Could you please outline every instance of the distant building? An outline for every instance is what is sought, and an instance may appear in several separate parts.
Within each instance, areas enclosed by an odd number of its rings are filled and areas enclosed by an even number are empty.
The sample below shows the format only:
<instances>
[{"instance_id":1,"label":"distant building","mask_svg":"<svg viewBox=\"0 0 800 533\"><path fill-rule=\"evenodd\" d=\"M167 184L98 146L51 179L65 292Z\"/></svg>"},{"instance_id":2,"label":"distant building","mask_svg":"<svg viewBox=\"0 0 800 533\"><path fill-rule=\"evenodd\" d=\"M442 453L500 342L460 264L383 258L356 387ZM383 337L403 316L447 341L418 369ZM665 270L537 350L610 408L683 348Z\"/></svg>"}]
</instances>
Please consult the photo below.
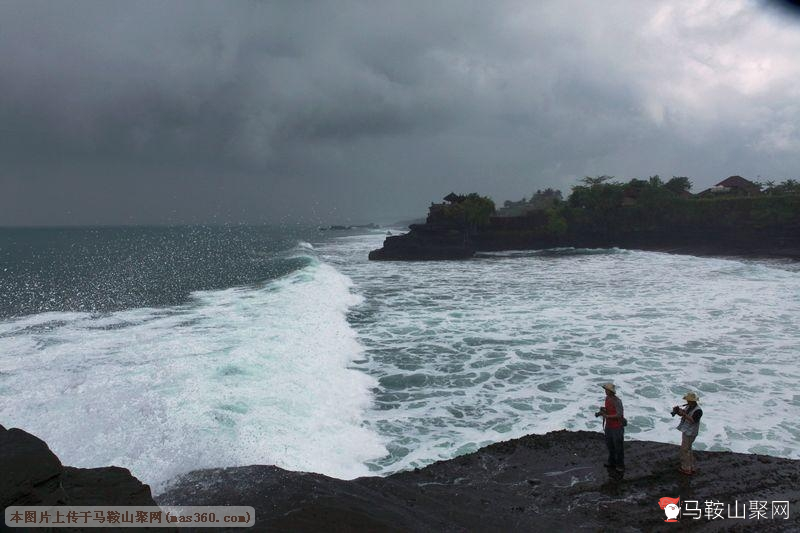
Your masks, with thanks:
<instances>
[{"instance_id":1,"label":"distant building","mask_svg":"<svg viewBox=\"0 0 800 533\"><path fill-rule=\"evenodd\" d=\"M446 202L453 203L460 203L464 201L466 197L462 195L458 195L453 192L452 192L443 198Z\"/></svg>"},{"instance_id":2,"label":"distant building","mask_svg":"<svg viewBox=\"0 0 800 533\"><path fill-rule=\"evenodd\" d=\"M447 222L445 213L448 206L461 203L466 199L466 196L456 194L452 192L443 198L444 202L442 203L431 203L426 221L428 224L445 223Z\"/></svg>"},{"instance_id":3,"label":"distant building","mask_svg":"<svg viewBox=\"0 0 800 533\"><path fill-rule=\"evenodd\" d=\"M533 211L546 209L553 206L562 200L562 195L561 191L548 188L543 191L538 189L528 201L525 197L519 201L505 201L503 207L497 210L496 216L501 217L509 217L522 216Z\"/></svg>"},{"instance_id":4,"label":"distant building","mask_svg":"<svg viewBox=\"0 0 800 533\"><path fill-rule=\"evenodd\" d=\"M761 194L761 190L759 186L753 182L746 179L740 176L731 176L717 184L699 193L698 196L705 197L721 195L742 196L753 196Z\"/></svg>"}]
</instances>

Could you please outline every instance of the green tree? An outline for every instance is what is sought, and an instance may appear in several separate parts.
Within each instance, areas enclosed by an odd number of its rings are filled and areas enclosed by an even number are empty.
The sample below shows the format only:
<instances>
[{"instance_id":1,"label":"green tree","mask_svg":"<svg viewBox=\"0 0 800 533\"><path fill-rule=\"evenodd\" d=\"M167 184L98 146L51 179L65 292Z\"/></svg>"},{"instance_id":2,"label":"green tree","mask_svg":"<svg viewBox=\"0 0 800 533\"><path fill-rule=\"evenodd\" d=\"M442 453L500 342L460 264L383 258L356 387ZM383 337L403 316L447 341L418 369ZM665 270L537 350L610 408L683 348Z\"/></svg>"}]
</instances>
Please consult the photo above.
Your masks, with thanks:
<instances>
[{"instance_id":1,"label":"green tree","mask_svg":"<svg viewBox=\"0 0 800 533\"><path fill-rule=\"evenodd\" d=\"M478 195L477 193L469 193L460 205L463 207L465 220L471 229L487 225L491 217L495 212L495 205L492 199L488 197Z\"/></svg>"},{"instance_id":2,"label":"green tree","mask_svg":"<svg viewBox=\"0 0 800 533\"><path fill-rule=\"evenodd\" d=\"M780 183L774 187L775 193L773 194L800 194L800 182L794 179L789 179Z\"/></svg>"},{"instance_id":3,"label":"green tree","mask_svg":"<svg viewBox=\"0 0 800 533\"><path fill-rule=\"evenodd\" d=\"M565 235L568 229L568 224L560 209L552 208L547 210L547 221L546 230L549 235L559 237Z\"/></svg>"},{"instance_id":4,"label":"green tree","mask_svg":"<svg viewBox=\"0 0 800 533\"><path fill-rule=\"evenodd\" d=\"M444 218L451 224L456 227L466 230L468 234L476 232L479 228L488 224L491 216L495 213L495 205L492 199L475 193L471 193L467 195L461 195L458 201L446 206L443 212Z\"/></svg>"},{"instance_id":5,"label":"green tree","mask_svg":"<svg viewBox=\"0 0 800 533\"><path fill-rule=\"evenodd\" d=\"M589 232L601 232L604 238L609 238L613 229L615 215L622 203L625 185L617 182L609 182L613 178L609 176L602 176L595 178L586 177L580 181L585 184L573 187L568 202L571 207L580 208L584 213L579 218L591 221Z\"/></svg>"},{"instance_id":6,"label":"green tree","mask_svg":"<svg viewBox=\"0 0 800 533\"><path fill-rule=\"evenodd\" d=\"M679 195L686 192L689 192L692 187L692 183L688 177L680 177L672 176L674 177L665 183L664 187L668 190Z\"/></svg>"},{"instance_id":7,"label":"green tree","mask_svg":"<svg viewBox=\"0 0 800 533\"><path fill-rule=\"evenodd\" d=\"M585 186L592 187L599 186L613 179L613 177L606 175L598 176L594 177L586 176L580 180Z\"/></svg>"},{"instance_id":8,"label":"green tree","mask_svg":"<svg viewBox=\"0 0 800 533\"><path fill-rule=\"evenodd\" d=\"M624 186L618 183L607 183L603 180L591 186L580 185L572 187L572 192L568 200L571 207L579 207L595 211L606 211L620 205L622 201Z\"/></svg>"}]
</instances>

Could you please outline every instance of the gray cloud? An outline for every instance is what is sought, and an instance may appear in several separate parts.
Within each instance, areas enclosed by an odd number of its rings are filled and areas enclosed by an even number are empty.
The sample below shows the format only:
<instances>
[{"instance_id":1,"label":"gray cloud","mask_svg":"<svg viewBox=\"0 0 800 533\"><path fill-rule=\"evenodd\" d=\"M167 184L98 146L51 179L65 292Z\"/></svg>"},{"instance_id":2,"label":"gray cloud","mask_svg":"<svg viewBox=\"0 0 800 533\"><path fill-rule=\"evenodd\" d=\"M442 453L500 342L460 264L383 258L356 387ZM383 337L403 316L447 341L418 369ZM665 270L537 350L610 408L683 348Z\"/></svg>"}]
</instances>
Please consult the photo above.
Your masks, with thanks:
<instances>
[{"instance_id":1,"label":"gray cloud","mask_svg":"<svg viewBox=\"0 0 800 533\"><path fill-rule=\"evenodd\" d=\"M795 58L800 45L800 20L764 3L745 0L683 0L663 5L631 1L591 9L581 1L536 2L169 2L69 2L10 1L0 4L0 219L1 225L119 223L389 220L424 212L428 202L452 190L484 192L502 201L551 185L566 189L585 174L613 174L618 176L689 175L700 188L733 173L776 179L796 177L800 159L800 67Z\"/></svg>"}]
</instances>

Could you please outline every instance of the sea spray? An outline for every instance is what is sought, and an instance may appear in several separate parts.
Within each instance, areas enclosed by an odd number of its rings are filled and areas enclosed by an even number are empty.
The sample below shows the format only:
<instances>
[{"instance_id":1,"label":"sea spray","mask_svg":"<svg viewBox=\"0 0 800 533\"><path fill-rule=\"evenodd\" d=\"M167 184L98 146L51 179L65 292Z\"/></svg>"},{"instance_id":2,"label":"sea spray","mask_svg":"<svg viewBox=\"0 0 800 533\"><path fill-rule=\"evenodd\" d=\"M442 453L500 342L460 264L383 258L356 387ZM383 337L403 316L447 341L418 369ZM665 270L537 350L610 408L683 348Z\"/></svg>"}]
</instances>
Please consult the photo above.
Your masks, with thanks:
<instances>
[{"instance_id":1,"label":"sea spray","mask_svg":"<svg viewBox=\"0 0 800 533\"><path fill-rule=\"evenodd\" d=\"M308 256L308 265L286 276L255 286L193 293L191 301L179 307L133 309L98 315L83 313L49 313L0 322L0 418L6 426L19 426L43 438L66 464L82 467L114 465L126 467L159 490L170 478L193 469L253 464L274 464L288 469L318 472L342 478L352 478L369 472L364 463L387 453L378 435L362 426L363 412L370 407L376 379L348 367L363 351L346 318L347 311L361 300L351 290L351 281L330 266Z\"/></svg>"}]
</instances>

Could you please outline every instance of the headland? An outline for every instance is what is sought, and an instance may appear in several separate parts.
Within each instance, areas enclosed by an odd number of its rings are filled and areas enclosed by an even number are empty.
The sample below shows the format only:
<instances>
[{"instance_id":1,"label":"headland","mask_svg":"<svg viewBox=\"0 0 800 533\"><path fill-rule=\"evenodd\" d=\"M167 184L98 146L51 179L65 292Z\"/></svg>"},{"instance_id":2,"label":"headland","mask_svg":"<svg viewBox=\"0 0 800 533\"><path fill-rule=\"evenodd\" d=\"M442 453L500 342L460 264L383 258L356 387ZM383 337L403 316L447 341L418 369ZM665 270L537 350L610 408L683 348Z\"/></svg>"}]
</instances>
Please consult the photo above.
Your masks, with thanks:
<instances>
[{"instance_id":1,"label":"headland","mask_svg":"<svg viewBox=\"0 0 800 533\"><path fill-rule=\"evenodd\" d=\"M583 185L574 186L568 200L562 200L560 192L549 189L535 193L529 201L507 202L505 207L498 210L491 199L474 193L467 195L448 194L443 203L432 203L425 224L411 224L409 233L387 237L382 248L371 252L368 257L373 260L429 260L470 258L478 252L559 248L620 248L700 255L800 258L800 187L792 179L786 184L765 188L738 176L733 176L713 187L694 196L688 192L689 182L683 178L674 178L666 183L654 178L620 183L602 177L585 179Z\"/></svg>"}]
</instances>

